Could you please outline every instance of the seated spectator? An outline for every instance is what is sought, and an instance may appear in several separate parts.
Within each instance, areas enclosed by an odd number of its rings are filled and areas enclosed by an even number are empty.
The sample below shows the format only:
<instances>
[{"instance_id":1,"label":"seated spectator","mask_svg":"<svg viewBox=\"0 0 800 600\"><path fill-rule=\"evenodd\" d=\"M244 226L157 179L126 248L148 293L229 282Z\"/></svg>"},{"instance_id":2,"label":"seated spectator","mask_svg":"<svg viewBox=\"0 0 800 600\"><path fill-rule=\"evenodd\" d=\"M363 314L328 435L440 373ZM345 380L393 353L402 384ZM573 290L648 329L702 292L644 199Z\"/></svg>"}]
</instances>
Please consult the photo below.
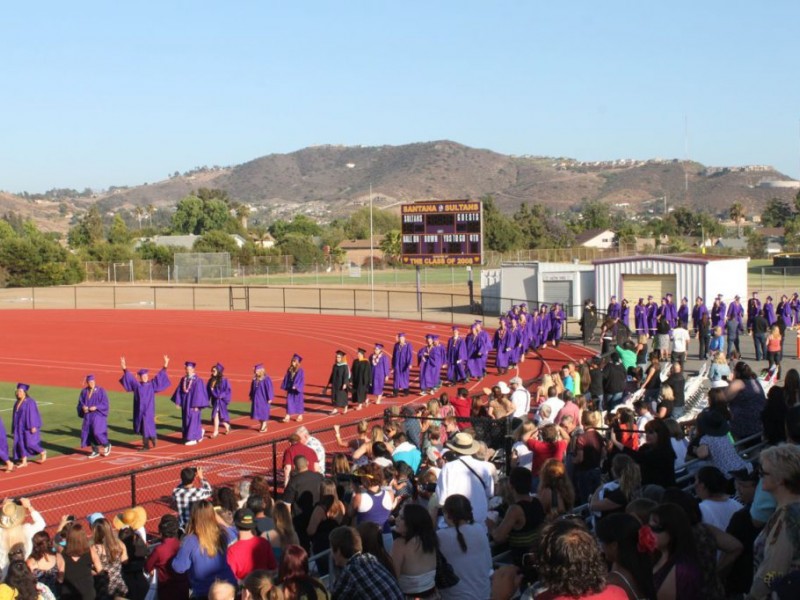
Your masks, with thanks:
<instances>
[{"instance_id":1,"label":"seated spectator","mask_svg":"<svg viewBox=\"0 0 800 600\"><path fill-rule=\"evenodd\" d=\"M293 469L296 469L295 457L302 456L306 458L308 470L312 472L318 472L317 465L318 460L316 452L308 446L301 442L301 437L296 433L292 433L288 439L290 445L284 452L282 461L283 467L284 482L289 482Z\"/></svg>"},{"instance_id":2,"label":"seated spectator","mask_svg":"<svg viewBox=\"0 0 800 600\"><path fill-rule=\"evenodd\" d=\"M378 525L372 522L366 521L358 525L357 529L362 541L362 551L375 557L386 569L392 576L396 578L397 574L392 557L387 550L384 543L385 537Z\"/></svg>"},{"instance_id":3,"label":"seated spectator","mask_svg":"<svg viewBox=\"0 0 800 600\"><path fill-rule=\"evenodd\" d=\"M392 461L396 463L401 461L404 462L412 468L413 474L418 471L421 461L422 455L420 449L409 441L404 433L400 432L395 435L393 439L395 448L392 454Z\"/></svg>"},{"instance_id":4,"label":"seated spectator","mask_svg":"<svg viewBox=\"0 0 800 600\"><path fill-rule=\"evenodd\" d=\"M742 504L730 497L728 490L729 481L718 468L711 466L705 466L698 470L695 476L694 486L696 495L701 501L699 506L702 516L702 521L725 531L733 514L742 508Z\"/></svg>"},{"instance_id":5,"label":"seated spectator","mask_svg":"<svg viewBox=\"0 0 800 600\"><path fill-rule=\"evenodd\" d=\"M234 515L234 522L239 538L227 548L227 561L233 573L240 582L253 570L258 569L275 572L278 567L270 542L263 537L255 535L256 524L254 514L250 509L238 509Z\"/></svg>"},{"instance_id":6,"label":"seated spectator","mask_svg":"<svg viewBox=\"0 0 800 600\"><path fill-rule=\"evenodd\" d=\"M172 566L172 561L180 549L180 541L179 537L180 531L177 516L170 514L166 514L161 517L158 528L161 539L161 543L155 546L145 562L144 571L150 575L155 571L157 578L157 590L159 597L174 600L186 600L189 596L189 581L187 575L176 573Z\"/></svg>"},{"instance_id":7,"label":"seated spectator","mask_svg":"<svg viewBox=\"0 0 800 600\"><path fill-rule=\"evenodd\" d=\"M621 513L607 516L597 524L596 531L604 557L611 569L608 575L608 582L621 588L625 591L629 600L644 598L656 599L652 570L653 566L652 557L656 547L656 540L648 525L643 525L635 516Z\"/></svg>"},{"instance_id":8,"label":"seated spectator","mask_svg":"<svg viewBox=\"0 0 800 600\"><path fill-rule=\"evenodd\" d=\"M575 422L579 422L581 417L582 412L573 395L565 393L564 398L564 404L555 417L554 422L557 425L561 425L565 416L572 416Z\"/></svg>"},{"instance_id":9,"label":"seated spectator","mask_svg":"<svg viewBox=\"0 0 800 600\"><path fill-rule=\"evenodd\" d=\"M645 425L646 443L635 452L625 447L616 439L612 430L611 442L620 450L631 456L640 465L643 485L654 484L667 488L675 485L675 453L672 447L670 434L663 420L656 418Z\"/></svg>"},{"instance_id":10,"label":"seated spectator","mask_svg":"<svg viewBox=\"0 0 800 600\"><path fill-rule=\"evenodd\" d=\"M541 467L538 488L536 492L537 497L541 503L547 518L551 519L569 512L573 509L575 501L575 492L564 463L554 458L546 461Z\"/></svg>"},{"instance_id":11,"label":"seated spectator","mask_svg":"<svg viewBox=\"0 0 800 600\"><path fill-rule=\"evenodd\" d=\"M398 536L394 541L391 551L392 560L397 572L397 578L400 588L405 595L419 598L438 597L435 581L436 573L438 540L433 523L427 511L419 505L406 504L398 515L395 530Z\"/></svg>"},{"instance_id":12,"label":"seated spectator","mask_svg":"<svg viewBox=\"0 0 800 600\"><path fill-rule=\"evenodd\" d=\"M4 581L0 585L0 597L4 600L43 600L40 589L37 586L36 576L29 570L24 560L16 558L11 558ZM44 590L49 590L49 587L43 585Z\"/></svg>"},{"instance_id":13,"label":"seated spectator","mask_svg":"<svg viewBox=\"0 0 800 600\"><path fill-rule=\"evenodd\" d=\"M274 528L274 522L272 517L268 516L266 510L265 502L262 496L249 495L245 507L251 510L254 514L256 527L256 535L262 535L266 532ZM272 507L270 504L270 513Z\"/></svg>"},{"instance_id":14,"label":"seated spectator","mask_svg":"<svg viewBox=\"0 0 800 600\"><path fill-rule=\"evenodd\" d=\"M180 471L180 485L173 490L172 495L178 516L179 524L181 528L186 528L189 521L193 505L199 501L211 498L212 492L211 485L203 478L203 471L201 467L186 467Z\"/></svg>"},{"instance_id":15,"label":"seated spectator","mask_svg":"<svg viewBox=\"0 0 800 600\"><path fill-rule=\"evenodd\" d=\"M208 600L236 600L236 587L228 582L218 580L213 583L209 589Z\"/></svg>"},{"instance_id":16,"label":"seated spectator","mask_svg":"<svg viewBox=\"0 0 800 600\"><path fill-rule=\"evenodd\" d=\"M268 572L256 570L247 575L242 584L242 600L284 600L284 596L282 590L273 583L273 579Z\"/></svg>"},{"instance_id":17,"label":"seated spectator","mask_svg":"<svg viewBox=\"0 0 800 600\"><path fill-rule=\"evenodd\" d=\"M61 598L65 600L93 600L96 596L93 574L93 568L98 572L102 572L102 566L91 545L86 531L81 523L76 522L66 527L66 544L63 551L65 566L64 579L61 591Z\"/></svg>"},{"instance_id":18,"label":"seated spectator","mask_svg":"<svg viewBox=\"0 0 800 600\"><path fill-rule=\"evenodd\" d=\"M676 456L675 463L675 470L679 471L684 468L689 443L684 432L683 428L679 422L672 418L664 419L664 423L670 435L670 441Z\"/></svg>"},{"instance_id":19,"label":"seated spectator","mask_svg":"<svg viewBox=\"0 0 800 600\"><path fill-rule=\"evenodd\" d=\"M372 451L373 456L372 463L376 464L383 468L393 467L393 463L391 451L385 443L381 442L373 442Z\"/></svg>"},{"instance_id":20,"label":"seated spectator","mask_svg":"<svg viewBox=\"0 0 800 600\"><path fill-rule=\"evenodd\" d=\"M751 470L752 466L741 458L729 437L730 429L722 414L716 411L709 411L704 420L698 420L696 430L697 444L694 448L694 453L697 458L705 461L709 465L716 468L724 474L741 469Z\"/></svg>"},{"instance_id":21,"label":"seated spectator","mask_svg":"<svg viewBox=\"0 0 800 600\"><path fill-rule=\"evenodd\" d=\"M328 536L332 530L341 525L346 515L346 510L345 506L338 496L337 487L333 479L325 478L320 487L320 500L315 506L308 524L307 533L311 540L312 554L319 554L329 548ZM328 560L326 559L317 563L318 570L321 575L327 575Z\"/></svg>"},{"instance_id":22,"label":"seated spectator","mask_svg":"<svg viewBox=\"0 0 800 600\"><path fill-rule=\"evenodd\" d=\"M782 577L792 573L796 574L800 563L800 449L795 445L783 444L765 450L760 454L762 484L763 490L772 494L778 506L756 539L754 546L755 572L751 589L747 598L769 598L771 587Z\"/></svg>"},{"instance_id":23,"label":"seated spectator","mask_svg":"<svg viewBox=\"0 0 800 600\"><path fill-rule=\"evenodd\" d=\"M659 504L657 501L647 497L642 497L628 503L625 509L625 513L635 517L639 522L641 524L645 525L649 523L650 515Z\"/></svg>"},{"instance_id":24,"label":"seated spectator","mask_svg":"<svg viewBox=\"0 0 800 600\"><path fill-rule=\"evenodd\" d=\"M404 462L399 462L396 466L396 471L394 476L390 483L390 488L395 496L392 514L396 515L404 504L410 501L413 502L417 500L417 485L411 468Z\"/></svg>"},{"instance_id":25,"label":"seated spectator","mask_svg":"<svg viewBox=\"0 0 800 600\"><path fill-rule=\"evenodd\" d=\"M507 542L512 554L512 559L517 566L522 566L522 556L532 549L538 531L545 519L545 513L542 505L538 498L531 496L532 482L531 472L521 467L516 467L509 473L509 481L513 496L513 502L508 508L502 521L495 526L490 526L490 532L494 542L503 543Z\"/></svg>"},{"instance_id":26,"label":"seated spectator","mask_svg":"<svg viewBox=\"0 0 800 600\"><path fill-rule=\"evenodd\" d=\"M764 439L768 445L776 445L786 441L785 424L786 416L789 408L785 401L783 388L776 385L772 385L767 393L765 407L761 414L761 419Z\"/></svg>"},{"instance_id":27,"label":"seated spectator","mask_svg":"<svg viewBox=\"0 0 800 600\"><path fill-rule=\"evenodd\" d=\"M215 580L220 579L236 585L237 581L227 561L226 552L233 534L217 522L212 505L207 499L194 503L187 529L187 535L183 538L180 549L171 564L176 573L186 573L194 596L202 597L208 595L209 588Z\"/></svg>"},{"instance_id":28,"label":"seated spectator","mask_svg":"<svg viewBox=\"0 0 800 600\"><path fill-rule=\"evenodd\" d=\"M521 423L512 433L512 438L514 442L512 446L512 453L511 460L512 466L520 466L531 469L532 465L533 454L526 444L528 440L538 433L535 423L527 418L523 418Z\"/></svg>"},{"instance_id":29,"label":"seated spectator","mask_svg":"<svg viewBox=\"0 0 800 600\"><path fill-rule=\"evenodd\" d=\"M589 502L590 509L594 512L594 516L599 520L614 514L623 513L627 504L639 496L641 492L641 475L640 468L631 457L625 454L618 454L612 459L611 473L613 480L597 488Z\"/></svg>"},{"instance_id":30,"label":"seated spectator","mask_svg":"<svg viewBox=\"0 0 800 600\"><path fill-rule=\"evenodd\" d=\"M280 564L278 580L281 586L285 600L326 600L330 598L329 592L320 580L310 575L309 568L309 554L299 545L288 545L284 552Z\"/></svg>"},{"instance_id":31,"label":"seated spectator","mask_svg":"<svg viewBox=\"0 0 800 600\"><path fill-rule=\"evenodd\" d=\"M645 436L644 429L647 422L651 421L654 417L649 408L649 403L644 400L638 400L633 403L634 411L636 415L636 428L639 432L639 445L645 444Z\"/></svg>"},{"instance_id":32,"label":"seated spectator","mask_svg":"<svg viewBox=\"0 0 800 600\"><path fill-rule=\"evenodd\" d=\"M404 596L395 578L374 556L362 552L361 538L356 530L350 527L340 527L331 532L330 541L333 561L342 570L332 589L332 600L374 600L378 597L382 600L404 600Z\"/></svg>"},{"instance_id":33,"label":"seated spectator","mask_svg":"<svg viewBox=\"0 0 800 600\"><path fill-rule=\"evenodd\" d=\"M294 529L301 533L300 542L305 547L310 547L310 541L305 533L314 507L318 501L320 486L324 478L321 473L310 471L306 456L298 455L294 457L295 468L291 475L283 495L283 499L285 503L294 507Z\"/></svg>"},{"instance_id":34,"label":"seated spectator","mask_svg":"<svg viewBox=\"0 0 800 600\"><path fill-rule=\"evenodd\" d=\"M664 419L672 417L674 407L675 397L673 389L665 383L661 385L659 399L657 414L658 418Z\"/></svg>"},{"instance_id":35,"label":"seated spectator","mask_svg":"<svg viewBox=\"0 0 800 600\"><path fill-rule=\"evenodd\" d=\"M443 600L484 600L490 597L491 591L489 574L492 569L492 561L491 550L485 528L475 523L469 501L465 496L457 494L449 497L445 503L443 511L447 527L437 531L440 551L451 565L460 582L454 586L440 591Z\"/></svg>"},{"instance_id":36,"label":"seated spectator","mask_svg":"<svg viewBox=\"0 0 800 600\"><path fill-rule=\"evenodd\" d=\"M275 503L273 511L273 517L275 525L275 529L266 532L266 536L272 547L276 560L280 560L281 555L284 548L292 544L299 545L300 541L297 533L294 527L290 506L282 502Z\"/></svg>"},{"instance_id":37,"label":"seated spectator","mask_svg":"<svg viewBox=\"0 0 800 600\"><path fill-rule=\"evenodd\" d=\"M745 506L732 515L726 532L738 540L743 545L743 550L740 556L736 558L725 581L725 590L729 597L746 595L749 591L753 581L753 545L760 530L754 525L750 515L751 508L759 478L756 470L750 471L743 470L732 473L735 480L736 496Z\"/></svg>"},{"instance_id":38,"label":"seated spectator","mask_svg":"<svg viewBox=\"0 0 800 600\"><path fill-rule=\"evenodd\" d=\"M605 442L597 430L602 424L602 414L598 411L586 411L582 416L582 423L584 431L576 440L575 454L571 461L574 466L574 477L577 496L577 501L581 503L588 500L591 495L600 483L601 477L600 469Z\"/></svg>"},{"instance_id":39,"label":"seated spectator","mask_svg":"<svg viewBox=\"0 0 800 600\"><path fill-rule=\"evenodd\" d=\"M649 526L656 538L656 548L660 552L660 556L654 566L653 579L658 598L670 598L694 600L704 600L702 588L703 574L697 563L697 556L690 521L685 512L676 504L662 504L655 509L650 516Z\"/></svg>"},{"instance_id":40,"label":"seated spectator","mask_svg":"<svg viewBox=\"0 0 800 600\"><path fill-rule=\"evenodd\" d=\"M721 380L728 381L731 375L731 371L726 358L725 353L721 351L716 351L713 356L713 360L708 373L708 377L711 382L713 382Z\"/></svg>"},{"instance_id":41,"label":"seated spectator","mask_svg":"<svg viewBox=\"0 0 800 600\"><path fill-rule=\"evenodd\" d=\"M636 418L632 410L626 407L619 407L616 413L616 419L612 423L617 434L617 439L625 446L633 450L637 450L639 446L639 435L636 424Z\"/></svg>"}]
</instances>

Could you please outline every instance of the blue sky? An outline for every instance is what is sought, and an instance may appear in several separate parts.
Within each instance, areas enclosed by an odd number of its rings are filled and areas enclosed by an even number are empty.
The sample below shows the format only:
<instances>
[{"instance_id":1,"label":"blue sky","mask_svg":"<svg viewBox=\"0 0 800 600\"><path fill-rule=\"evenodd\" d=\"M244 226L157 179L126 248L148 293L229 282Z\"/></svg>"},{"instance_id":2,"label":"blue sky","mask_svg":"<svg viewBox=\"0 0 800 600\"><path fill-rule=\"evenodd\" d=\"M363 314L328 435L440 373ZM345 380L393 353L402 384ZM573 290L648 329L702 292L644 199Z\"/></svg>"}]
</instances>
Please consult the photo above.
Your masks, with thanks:
<instances>
[{"instance_id":1,"label":"blue sky","mask_svg":"<svg viewBox=\"0 0 800 600\"><path fill-rule=\"evenodd\" d=\"M800 84L796 26L800 20L800 2L778 0L760 3L729 0L655 2L433 1L390 2L359 0L341 2L204 1L120 2L75 0L5 4L0 22L0 188L12 192L141 184L201 165L230 165L315 144L390 145L444 139L504 153L575 157L582 160L685 157L685 120L688 124L689 157L709 165L769 164L794 177L800 177Z\"/></svg>"}]
</instances>

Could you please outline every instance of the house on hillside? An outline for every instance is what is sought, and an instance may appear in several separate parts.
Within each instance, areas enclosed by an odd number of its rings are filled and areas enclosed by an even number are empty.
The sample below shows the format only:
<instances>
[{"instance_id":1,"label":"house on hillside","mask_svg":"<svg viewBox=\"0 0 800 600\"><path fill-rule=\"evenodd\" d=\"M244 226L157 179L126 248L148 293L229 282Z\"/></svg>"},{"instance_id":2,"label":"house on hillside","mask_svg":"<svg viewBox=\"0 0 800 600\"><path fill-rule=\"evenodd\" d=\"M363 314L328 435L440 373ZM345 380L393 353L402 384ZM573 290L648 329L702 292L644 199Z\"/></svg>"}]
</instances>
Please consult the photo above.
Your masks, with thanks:
<instances>
[{"instance_id":1,"label":"house on hillside","mask_svg":"<svg viewBox=\"0 0 800 600\"><path fill-rule=\"evenodd\" d=\"M264 232L264 234L259 236L259 239L255 240L254 244L258 247L266 249L272 248L276 245L276 241L268 232Z\"/></svg>"},{"instance_id":2,"label":"house on hillside","mask_svg":"<svg viewBox=\"0 0 800 600\"><path fill-rule=\"evenodd\" d=\"M724 248L739 252L747 252L747 238L718 238L714 245L720 248Z\"/></svg>"},{"instance_id":3,"label":"house on hillside","mask_svg":"<svg viewBox=\"0 0 800 600\"><path fill-rule=\"evenodd\" d=\"M339 248L345 253L345 263L361 266L368 266L370 261L370 241L367 239L363 240L345 240L339 244ZM373 256L375 261L383 261L384 255L379 246L383 239L382 235L377 236L373 236L372 249L373 247Z\"/></svg>"},{"instance_id":4,"label":"house on hillside","mask_svg":"<svg viewBox=\"0 0 800 600\"><path fill-rule=\"evenodd\" d=\"M609 229L594 228L586 230L575 237L575 246L587 247L588 248L609 249L615 247L615 240L616 236L615 232Z\"/></svg>"}]
</instances>

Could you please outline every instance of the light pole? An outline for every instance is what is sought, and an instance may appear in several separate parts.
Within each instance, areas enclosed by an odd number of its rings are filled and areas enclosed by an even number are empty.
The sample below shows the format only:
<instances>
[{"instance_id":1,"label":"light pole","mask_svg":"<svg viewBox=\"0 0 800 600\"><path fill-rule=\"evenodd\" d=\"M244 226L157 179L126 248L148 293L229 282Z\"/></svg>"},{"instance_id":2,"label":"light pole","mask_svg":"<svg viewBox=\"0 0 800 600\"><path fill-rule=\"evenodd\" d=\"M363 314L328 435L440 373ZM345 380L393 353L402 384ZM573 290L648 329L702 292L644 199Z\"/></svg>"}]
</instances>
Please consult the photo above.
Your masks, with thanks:
<instances>
[{"instance_id":1,"label":"light pole","mask_svg":"<svg viewBox=\"0 0 800 600\"><path fill-rule=\"evenodd\" d=\"M369 229L370 245L370 278L371 300L371 312L374 312L374 249L373 226L373 208L372 187L370 183L369 190L369 207L370 225Z\"/></svg>"},{"instance_id":2,"label":"light pole","mask_svg":"<svg viewBox=\"0 0 800 600\"><path fill-rule=\"evenodd\" d=\"M700 222L701 230L701 253L704 254L706 253L705 239L704 228L704 224Z\"/></svg>"}]
</instances>

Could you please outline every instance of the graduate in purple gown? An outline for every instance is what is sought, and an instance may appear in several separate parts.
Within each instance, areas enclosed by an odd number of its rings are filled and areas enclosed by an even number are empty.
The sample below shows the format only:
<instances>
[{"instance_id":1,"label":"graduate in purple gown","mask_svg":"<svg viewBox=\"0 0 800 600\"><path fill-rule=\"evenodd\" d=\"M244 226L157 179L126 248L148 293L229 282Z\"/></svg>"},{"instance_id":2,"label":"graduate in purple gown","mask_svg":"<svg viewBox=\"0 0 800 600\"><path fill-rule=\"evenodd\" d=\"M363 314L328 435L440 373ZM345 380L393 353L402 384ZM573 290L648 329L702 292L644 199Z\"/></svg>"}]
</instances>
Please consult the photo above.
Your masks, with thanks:
<instances>
[{"instance_id":1,"label":"graduate in purple gown","mask_svg":"<svg viewBox=\"0 0 800 600\"><path fill-rule=\"evenodd\" d=\"M540 345L539 341L541 332L541 318L537 310L529 318L530 339L529 350L538 351Z\"/></svg>"},{"instance_id":2,"label":"graduate in purple gown","mask_svg":"<svg viewBox=\"0 0 800 600\"><path fill-rule=\"evenodd\" d=\"M7 437L7 432L2 418L0 418L0 461L4 462L6 466L6 471L13 471L14 465L10 458Z\"/></svg>"},{"instance_id":3,"label":"graduate in purple gown","mask_svg":"<svg viewBox=\"0 0 800 600\"><path fill-rule=\"evenodd\" d=\"M393 348L392 359L393 385L393 395L397 397L402 389L404 397L409 395L411 369L413 362L414 353L412 345L406 341L405 333L399 332L397 335L397 340Z\"/></svg>"},{"instance_id":4,"label":"graduate in purple gown","mask_svg":"<svg viewBox=\"0 0 800 600\"><path fill-rule=\"evenodd\" d=\"M683 327L688 329L689 317L688 297L684 297L681 299L681 303L677 310L677 320L680 325L681 323Z\"/></svg>"},{"instance_id":5,"label":"graduate in purple gown","mask_svg":"<svg viewBox=\"0 0 800 600\"><path fill-rule=\"evenodd\" d=\"M167 389L171 384L167 372L169 357L164 355L162 368L151 381L148 369L139 369L136 377L127 371L126 361L124 355L120 360L123 374L119 382L125 390L133 393L133 420L134 432L142 436L143 444L139 451L145 451L155 447L157 438L155 418L155 394Z\"/></svg>"},{"instance_id":6,"label":"graduate in purple gown","mask_svg":"<svg viewBox=\"0 0 800 600\"><path fill-rule=\"evenodd\" d=\"M764 305L763 304L764 315L768 322L771 328L777 321L775 310L773 304L773 299L771 296L767 296Z\"/></svg>"},{"instance_id":7,"label":"graduate in purple gown","mask_svg":"<svg viewBox=\"0 0 800 600\"><path fill-rule=\"evenodd\" d=\"M482 373L485 378L487 372L487 368L492 341L488 332L483 329L481 320L475 320L474 324L477 325L478 337L478 345L481 352L481 359ZM444 350L442 347L442 356L444 356ZM435 340L438 340L438 336L434 336Z\"/></svg>"},{"instance_id":8,"label":"graduate in purple gown","mask_svg":"<svg viewBox=\"0 0 800 600\"><path fill-rule=\"evenodd\" d=\"M211 417L213 428L211 436L212 439L217 437L219 433L219 425L222 424L226 435L231 431L228 408L232 398L232 389L229 380L224 375L224 366L218 362L211 369L211 375L207 383L207 394L211 403L212 412Z\"/></svg>"},{"instance_id":9,"label":"graduate in purple gown","mask_svg":"<svg viewBox=\"0 0 800 600\"><path fill-rule=\"evenodd\" d=\"M650 338L656 336L656 332L658 317L658 305L655 301L652 295L648 295L647 302L647 320Z\"/></svg>"},{"instance_id":10,"label":"graduate in purple gown","mask_svg":"<svg viewBox=\"0 0 800 600\"><path fill-rule=\"evenodd\" d=\"M562 336L562 325L566 318L564 311L561 309L561 305L557 303L554 303L550 313L550 324L552 333L553 347L558 347Z\"/></svg>"},{"instance_id":11,"label":"graduate in purple gown","mask_svg":"<svg viewBox=\"0 0 800 600\"><path fill-rule=\"evenodd\" d=\"M630 329L630 309L628 300L624 297L620 306L620 321L624 324L626 328Z\"/></svg>"},{"instance_id":12,"label":"graduate in purple gown","mask_svg":"<svg viewBox=\"0 0 800 600\"><path fill-rule=\"evenodd\" d=\"M667 320L670 325L673 329L677 327L678 320L677 309L673 299L673 295L671 293L667 293L665 297L666 305L666 312Z\"/></svg>"},{"instance_id":13,"label":"graduate in purple gown","mask_svg":"<svg viewBox=\"0 0 800 600\"><path fill-rule=\"evenodd\" d=\"M485 362L491 349L491 340L488 339L488 335L481 327L482 323L476 320L471 327L471 331L467 338L468 364L467 362L468 373L471 378L480 379L485 377Z\"/></svg>"},{"instance_id":14,"label":"graduate in purple gown","mask_svg":"<svg viewBox=\"0 0 800 600\"><path fill-rule=\"evenodd\" d=\"M720 301L720 309L722 317L721 321L721 325L724 329L725 318L726 320L727 312L726 304L724 301L722 294L718 294L718 296L717 296Z\"/></svg>"},{"instance_id":15,"label":"graduate in purple gown","mask_svg":"<svg viewBox=\"0 0 800 600\"><path fill-rule=\"evenodd\" d=\"M791 306L787 295L782 295L777 311L783 321L784 325L788 328L792 326L792 313Z\"/></svg>"},{"instance_id":16,"label":"graduate in purple gown","mask_svg":"<svg viewBox=\"0 0 800 600\"><path fill-rule=\"evenodd\" d=\"M724 328L725 322L725 317L726 317L722 303L721 298L718 296L714 301L710 313L711 323L712 327L719 327Z\"/></svg>"},{"instance_id":17,"label":"graduate in purple gown","mask_svg":"<svg viewBox=\"0 0 800 600\"><path fill-rule=\"evenodd\" d=\"M296 416L296 422L302 422L304 410L304 381L305 379L304 370L301 365L303 358L298 354L294 354L281 384L281 389L287 392L287 413L282 422L288 422L292 416Z\"/></svg>"},{"instance_id":18,"label":"graduate in purple gown","mask_svg":"<svg viewBox=\"0 0 800 600\"><path fill-rule=\"evenodd\" d=\"M191 446L203 441L204 433L202 422L202 410L210 405L205 384L196 374L196 363L191 361L185 361L185 374L180 380L172 396L172 402L181 408L182 418L182 438L185 445Z\"/></svg>"},{"instance_id":19,"label":"graduate in purple gown","mask_svg":"<svg viewBox=\"0 0 800 600\"><path fill-rule=\"evenodd\" d=\"M495 365L497 369L497 373L502 375L506 373L509 367L513 350L512 345L513 341L506 324L506 319L500 318L498 327L495 331L493 339L493 348L495 351Z\"/></svg>"},{"instance_id":20,"label":"graduate in purple gown","mask_svg":"<svg viewBox=\"0 0 800 600\"><path fill-rule=\"evenodd\" d=\"M435 370L435 351L434 338L433 334L426 334L426 345L421 348L417 354L417 361L419 372L419 383L421 395L425 395L432 392L437 383L438 375Z\"/></svg>"},{"instance_id":21,"label":"graduate in purple gown","mask_svg":"<svg viewBox=\"0 0 800 600\"><path fill-rule=\"evenodd\" d=\"M270 416L270 410L274 395L273 385L271 379L266 373L263 363L254 364L254 376L251 382L249 394L249 398L251 402L251 418L259 421L260 425L259 431L263 433L267 431L268 423Z\"/></svg>"},{"instance_id":22,"label":"graduate in purple gown","mask_svg":"<svg viewBox=\"0 0 800 600\"><path fill-rule=\"evenodd\" d=\"M552 340L552 332L549 308L548 304L542 304L540 307L540 331L539 346L542 350L545 348L548 341Z\"/></svg>"},{"instance_id":23,"label":"graduate in purple gown","mask_svg":"<svg viewBox=\"0 0 800 600\"><path fill-rule=\"evenodd\" d=\"M40 437L42 422L36 401L27 394L30 386L24 383L17 383L16 398L12 421L12 431L14 443L13 455L15 461L19 461L19 468L27 467L27 457L40 454L40 464L46 461L46 451L42 448Z\"/></svg>"},{"instance_id":24,"label":"graduate in purple gown","mask_svg":"<svg viewBox=\"0 0 800 600\"><path fill-rule=\"evenodd\" d=\"M519 321L520 337L519 342L521 350L520 362L524 362L527 353L530 346L531 335L530 334L529 315L521 310L518 320Z\"/></svg>"},{"instance_id":25,"label":"graduate in purple gown","mask_svg":"<svg viewBox=\"0 0 800 600\"><path fill-rule=\"evenodd\" d=\"M621 306L617 301L615 295L612 295L609 304L607 308L607 317L612 319L616 319L620 318L621 314Z\"/></svg>"},{"instance_id":26,"label":"graduate in purple gown","mask_svg":"<svg viewBox=\"0 0 800 600\"><path fill-rule=\"evenodd\" d=\"M371 388L371 394L376 396L375 403L380 404L383 397L385 384L388 383L391 369L391 365L389 357L383 352L384 346L380 343L375 343L374 347L374 351L370 359L372 367Z\"/></svg>"},{"instance_id":27,"label":"graduate in purple gown","mask_svg":"<svg viewBox=\"0 0 800 600\"><path fill-rule=\"evenodd\" d=\"M464 384L467 380L467 373L466 369L468 356L465 339L461 337L458 326L452 326L453 335L448 339L446 365L447 363L447 379L451 384L460 383Z\"/></svg>"},{"instance_id":28,"label":"graduate in purple gown","mask_svg":"<svg viewBox=\"0 0 800 600\"><path fill-rule=\"evenodd\" d=\"M99 451L99 446L103 447L102 456L108 456L112 450L108 439L107 422L110 406L109 400L104 388L97 386L94 375L90 374L85 377L85 384L79 395L77 410L78 415L83 421L81 431L81 447L90 446L92 451L87 458L95 458L101 455Z\"/></svg>"},{"instance_id":29,"label":"graduate in purple gown","mask_svg":"<svg viewBox=\"0 0 800 600\"><path fill-rule=\"evenodd\" d=\"M733 301L729 306L727 312L727 320L733 320L737 322L739 331L743 331L744 315L744 310L741 304L739 295L736 295Z\"/></svg>"},{"instance_id":30,"label":"graduate in purple gown","mask_svg":"<svg viewBox=\"0 0 800 600\"><path fill-rule=\"evenodd\" d=\"M701 322L704 316L708 316L708 310L704 303L703 298L698 296L692 311L692 322L693 328L696 333L700 331Z\"/></svg>"},{"instance_id":31,"label":"graduate in purple gown","mask_svg":"<svg viewBox=\"0 0 800 600\"><path fill-rule=\"evenodd\" d=\"M748 301L746 312L747 322L746 320L748 334L752 332L754 320L761 310L761 303L758 297L758 292L753 292L751 297Z\"/></svg>"},{"instance_id":32,"label":"graduate in purple gown","mask_svg":"<svg viewBox=\"0 0 800 600\"><path fill-rule=\"evenodd\" d=\"M792 311L793 319L793 323L795 326L800 325L800 295L796 291L791 298L790 303Z\"/></svg>"},{"instance_id":33,"label":"graduate in purple gown","mask_svg":"<svg viewBox=\"0 0 800 600\"><path fill-rule=\"evenodd\" d=\"M517 320L513 319L510 323L509 334L511 347L510 366L515 367L521 361L522 355L522 332Z\"/></svg>"},{"instance_id":34,"label":"graduate in purple gown","mask_svg":"<svg viewBox=\"0 0 800 600\"><path fill-rule=\"evenodd\" d=\"M642 335L649 335L649 329L647 321L647 308L644 302L644 298L639 298L637 303L634 308L634 319L635 329L637 336Z\"/></svg>"}]
</instances>

